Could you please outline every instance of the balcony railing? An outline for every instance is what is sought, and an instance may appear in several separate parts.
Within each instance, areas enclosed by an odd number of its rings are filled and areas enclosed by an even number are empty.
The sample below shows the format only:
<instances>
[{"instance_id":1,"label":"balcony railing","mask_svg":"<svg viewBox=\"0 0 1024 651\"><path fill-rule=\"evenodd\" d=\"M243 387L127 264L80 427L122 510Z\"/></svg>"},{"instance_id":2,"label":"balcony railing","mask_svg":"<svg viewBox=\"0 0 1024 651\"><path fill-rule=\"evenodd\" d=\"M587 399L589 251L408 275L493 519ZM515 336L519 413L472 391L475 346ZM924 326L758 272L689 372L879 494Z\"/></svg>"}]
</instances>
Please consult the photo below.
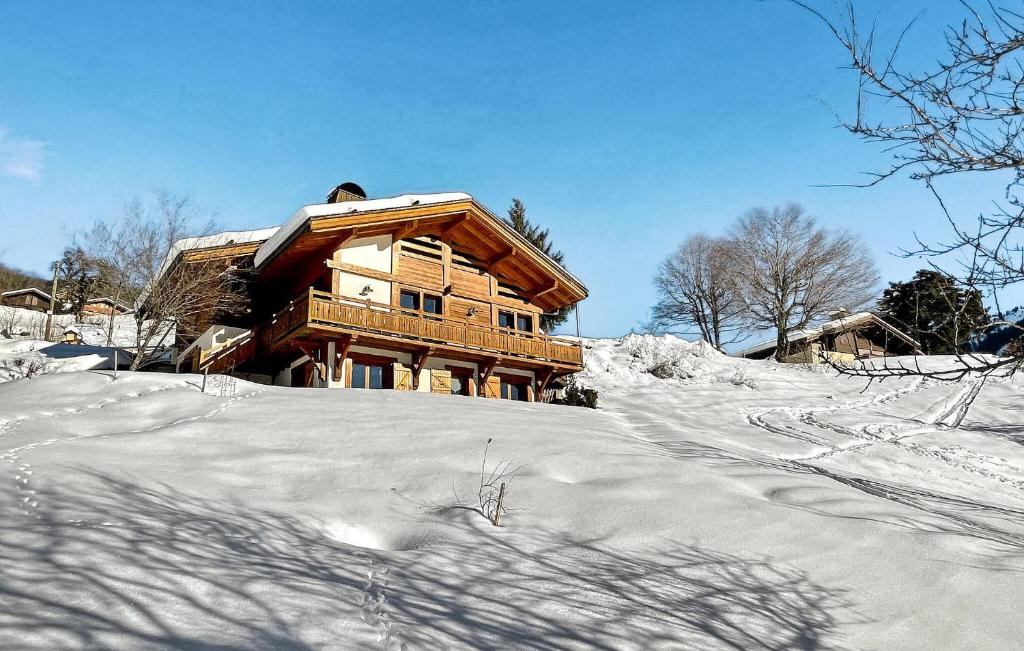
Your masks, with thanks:
<instances>
[{"instance_id":1,"label":"balcony railing","mask_svg":"<svg viewBox=\"0 0 1024 651\"><path fill-rule=\"evenodd\" d=\"M582 366L582 349L579 342L553 337L476 324L429 313L368 301L362 301L311 289L276 314L260 331L261 344L269 348L282 341L299 328L324 326L443 345L505 356L513 356L577 366Z\"/></svg>"}]
</instances>

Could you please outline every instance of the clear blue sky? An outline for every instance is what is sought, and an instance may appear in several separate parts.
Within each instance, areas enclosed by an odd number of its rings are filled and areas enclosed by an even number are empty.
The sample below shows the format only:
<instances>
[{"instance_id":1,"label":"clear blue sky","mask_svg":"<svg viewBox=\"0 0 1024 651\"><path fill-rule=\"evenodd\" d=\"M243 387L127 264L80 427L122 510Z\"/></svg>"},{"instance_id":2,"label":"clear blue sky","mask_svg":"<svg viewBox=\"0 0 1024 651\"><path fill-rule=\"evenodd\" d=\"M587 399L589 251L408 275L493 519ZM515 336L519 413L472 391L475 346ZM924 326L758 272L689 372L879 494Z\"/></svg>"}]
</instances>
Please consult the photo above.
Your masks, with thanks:
<instances>
[{"instance_id":1,"label":"clear blue sky","mask_svg":"<svg viewBox=\"0 0 1024 651\"><path fill-rule=\"evenodd\" d=\"M828 225L859 230L874 250L886 281L908 277L921 263L889 254L912 243L912 230L931 238L946 232L923 188L899 179L869 190L814 186L858 180L858 172L884 166L885 158L840 130L822 100L845 112L852 107L854 85L837 46L811 16L780 0L726 2L369 2L358 4L298 2L2 3L0 10L0 260L43 273L73 232L100 216L116 216L125 201L160 187L189 194L227 229L278 225L302 205L319 202L334 183L354 179L373 196L464 189L501 214L515 195L524 199L530 217L549 227L569 266L592 290L581 311L584 335L621 335L643 319L653 300L652 271L680 240L697 231L717 232L748 207L798 201ZM938 55L937 28L962 15L958 3L912 0L882 12L889 2L857 2L864 16L879 19L883 37L894 35L913 16L926 9L909 43L910 61L926 62Z\"/></svg>"}]
</instances>

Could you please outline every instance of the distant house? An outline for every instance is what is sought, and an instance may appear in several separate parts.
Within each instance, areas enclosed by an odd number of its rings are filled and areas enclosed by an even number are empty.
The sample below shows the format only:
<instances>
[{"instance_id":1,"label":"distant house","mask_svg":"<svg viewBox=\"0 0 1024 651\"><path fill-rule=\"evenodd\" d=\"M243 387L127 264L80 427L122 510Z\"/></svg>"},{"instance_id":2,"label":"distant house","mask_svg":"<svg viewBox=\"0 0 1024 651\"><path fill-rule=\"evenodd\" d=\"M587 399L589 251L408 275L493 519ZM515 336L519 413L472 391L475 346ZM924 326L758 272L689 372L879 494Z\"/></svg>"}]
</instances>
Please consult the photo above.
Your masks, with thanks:
<instances>
[{"instance_id":1,"label":"distant house","mask_svg":"<svg viewBox=\"0 0 1024 651\"><path fill-rule=\"evenodd\" d=\"M86 301L82 312L90 314L117 315L124 314L130 311L130 308L108 297L92 298Z\"/></svg>"},{"instance_id":2,"label":"distant house","mask_svg":"<svg viewBox=\"0 0 1024 651\"><path fill-rule=\"evenodd\" d=\"M851 315L840 312L835 314L833 319L815 328L791 332L788 338L791 353L782 361L796 363L821 363L825 358L840 363L862 359L921 353L920 345L911 337L872 313L864 312ZM777 342L773 339L734 353L736 357L755 359L766 359L776 356Z\"/></svg>"},{"instance_id":3,"label":"distant house","mask_svg":"<svg viewBox=\"0 0 1024 651\"><path fill-rule=\"evenodd\" d=\"M225 260L223 264L249 270L252 311L226 320L214 315L188 330L206 333L193 341L178 338L179 368L215 372L239 372L256 381L302 387L388 389L531 401L543 395L551 381L583 369L580 341L549 336L540 329L541 316L585 299L588 291L576 277L466 193L443 193L368 199L360 187L350 183L336 187L324 203L303 207L281 227L245 233L225 233L176 243L165 265L165 274L193 261Z\"/></svg>"},{"instance_id":4,"label":"distant house","mask_svg":"<svg viewBox=\"0 0 1024 651\"><path fill-rule=\"evenodd\" d=\"M3 292L0 296L0 304L8 306L41 311L45 311L49 309L51 298L49 294L35 287L31 287Z\"/></svg>"}]
</instances>

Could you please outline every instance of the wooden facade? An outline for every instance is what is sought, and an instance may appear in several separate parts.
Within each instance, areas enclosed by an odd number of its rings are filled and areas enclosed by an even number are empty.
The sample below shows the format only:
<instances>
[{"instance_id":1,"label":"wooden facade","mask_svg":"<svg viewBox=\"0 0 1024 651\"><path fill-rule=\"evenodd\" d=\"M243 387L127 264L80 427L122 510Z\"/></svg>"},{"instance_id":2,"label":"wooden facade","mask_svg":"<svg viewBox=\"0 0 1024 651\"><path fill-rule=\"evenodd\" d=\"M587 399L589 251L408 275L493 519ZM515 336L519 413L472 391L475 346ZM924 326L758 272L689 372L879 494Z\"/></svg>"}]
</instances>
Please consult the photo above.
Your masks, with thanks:
<instances>
[{"instance_id":1,"label":"wooden facade","mask_svg":"<svg viewBox=\"0 0 1024 651\"><path fill-rule=\"evenodd\" d=\"M874 314L866 312L853 315L844 315L822 324L815 329L791 333L789 337L789 354L783 361L798 363L820 363L827 360L838 363L846 363L861 359L921 353L920 345L912 338ZM776 346L773 340L737 352L735 356L756 359L766 359L776 356Z\"/></svg>"},{"instance_id":2,"label":"wooden facade","mask_svg":"<svg viewBox=\"0 0 1024 651\"><path fill-rule=\"evenodd\" d=\"M238 344L197 349L191 368L219 372L235 370L279 384L325 387L383 388L528 400L541 396L550 379L583 369L580 342L546 335L539 329L542 315L586 298L586 289L575 278L468 196L433 202L430 195L374 210L378 202L360 203L344 193L331 192L347 201L305 208L310 215L266 241L248 244L253 253L252 310L247 324L253 336ZM223 247L188 251L185 260L226 254ZM248 251L230 251L231 256L248 255Z\"/></svg>"},{"instance_id":3,"label":"wooden facade","mask_svg":"<svg viewBox=\"0 0 1024 651\"><path fill-rule=\"evenodd\" d=\"M24 288L26 289L13 290L0 294L0 305L40 311L45 311L49 309L50 305L50 296L45 292L36 288Z\"/></svg>"}]
</instances>

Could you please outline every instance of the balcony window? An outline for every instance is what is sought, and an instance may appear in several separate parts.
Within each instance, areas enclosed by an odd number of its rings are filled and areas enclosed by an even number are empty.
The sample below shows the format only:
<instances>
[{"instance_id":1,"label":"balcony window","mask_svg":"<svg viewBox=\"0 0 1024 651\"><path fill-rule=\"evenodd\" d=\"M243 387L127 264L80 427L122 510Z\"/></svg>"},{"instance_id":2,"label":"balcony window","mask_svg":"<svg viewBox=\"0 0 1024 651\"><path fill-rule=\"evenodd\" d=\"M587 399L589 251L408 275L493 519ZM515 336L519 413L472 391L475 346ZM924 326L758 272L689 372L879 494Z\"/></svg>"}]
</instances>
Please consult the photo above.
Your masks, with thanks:
<instances>
[{"instance_id":1,"label":"balcony window","mask_svg":"<svg viewBox=\"0 0 1024 651\"><path fill-rule=\"evenodd\" d=\"M400 306L405 309L416 310L420 310L420 296L419 292L414 292L406 290L402 290L400 293Z\"/></svg>"},{"instance_id":2,"label":"balcony window","mask_svg":"<svg viewBox=\"0 0 1024 651\"><path fill-rule=\"evenodd\" d=\"M531 316L527 315L521 315L521 314L517 316L517 329L524 332L533 332L533 320Z\"/></svg>"},{"instance_id":3,"label":"balcony window","mask_svg":"<svg viewBox=\"0 0 1024 651\"><path fill-rule=\"evenodd\" d=\"M436 314L442 314L442 301L441 297L424 294L422 303L424 312Z\"/></svg>"},{"instance_id":4,"label":"balcony window","mask_svg":"<svg viewBox=\"0 0 1024 651\"><path fill-rule=\"evenodd\" d=\"M515 315L510 312L499 311L498 316L498 323L499 327L508 328L513 328L515 321Z\"/></svg>"}]
</instances>

